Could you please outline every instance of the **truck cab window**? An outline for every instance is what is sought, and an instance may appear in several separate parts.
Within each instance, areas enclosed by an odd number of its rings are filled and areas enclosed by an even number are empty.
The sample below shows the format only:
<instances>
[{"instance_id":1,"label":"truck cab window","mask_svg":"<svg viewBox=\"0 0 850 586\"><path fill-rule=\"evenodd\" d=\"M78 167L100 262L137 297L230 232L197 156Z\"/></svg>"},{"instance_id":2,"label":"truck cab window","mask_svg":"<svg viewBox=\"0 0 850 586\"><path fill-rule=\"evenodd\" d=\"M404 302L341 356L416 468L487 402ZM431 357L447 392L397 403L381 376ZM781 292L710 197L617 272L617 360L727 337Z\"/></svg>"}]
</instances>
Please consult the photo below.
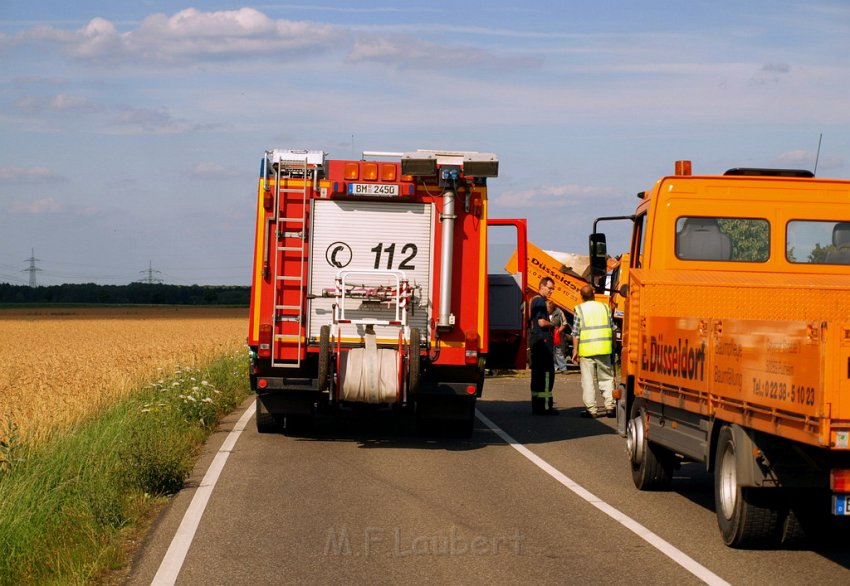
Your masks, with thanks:
<instances>
[{"instance_id":1,"label":"truck cab window","mask_svg":"<svg viewBox=\"0 0 850 586\"><path fill-rule=\"evenodd\" d=\"M792 220L786 225L786 258L791 263L814 264L850 264L850 221Z\"/></svg>"},{"instance_id":2,"label":"truck cab window","mask_svg":"<svg viewBox=\"0 0 850 586\"><path fill-rule=\"evenodd\" d=\"M770 229L768 220L763 219L720 217L681 216L676 221L676 257L683 260L754 262L766 262L769 257Z\"/></svg>"}]
</instances>

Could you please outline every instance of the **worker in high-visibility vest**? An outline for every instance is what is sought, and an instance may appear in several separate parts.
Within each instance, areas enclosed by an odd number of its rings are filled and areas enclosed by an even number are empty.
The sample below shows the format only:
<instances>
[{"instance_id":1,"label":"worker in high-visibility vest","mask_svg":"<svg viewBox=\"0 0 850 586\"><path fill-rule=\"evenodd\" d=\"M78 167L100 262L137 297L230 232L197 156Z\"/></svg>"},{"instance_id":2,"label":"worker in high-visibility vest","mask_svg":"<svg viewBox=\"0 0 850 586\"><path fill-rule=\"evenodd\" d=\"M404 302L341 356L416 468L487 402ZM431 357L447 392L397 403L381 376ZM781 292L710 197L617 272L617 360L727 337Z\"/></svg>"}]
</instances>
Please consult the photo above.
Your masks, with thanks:
<instances>
[{"instance_id":1,"label":"worker in high-visibility vest","mask_svg":"<svg viewBox=\"0 0 850 586\"><path fill-rule=\"evenodd\" d=\"M546 304L546 300L552 293L554 289L554 281L549 277L543 277L540 282L538 290L539 294L532 299L530 306L530 321L529 338L531 369L531 378L530 385L532 414L539 415L558 415L557 410L553 406L553 389L555 378L554 351L554 325L551 320Z\"/></svg>"},{"instance_id":2,"label":"worker in high-visibility vest","mask_svg":"<svg viewBox=\"0 0 850 586\"><path fill-rule=\"evenodd\" d=\"M582 414L583 417L616 416L613 394L614 379L612 360L614 330L611 311L607 304L594 300L594 289L589 285L585 285L580 291L583 302L575 307L573 330L573 362L579 362L581 375L582 391L582 399L586 409ZM603 397L604 409L599 409L597 403L597 383Z\"/></svg>"}]
</instances>

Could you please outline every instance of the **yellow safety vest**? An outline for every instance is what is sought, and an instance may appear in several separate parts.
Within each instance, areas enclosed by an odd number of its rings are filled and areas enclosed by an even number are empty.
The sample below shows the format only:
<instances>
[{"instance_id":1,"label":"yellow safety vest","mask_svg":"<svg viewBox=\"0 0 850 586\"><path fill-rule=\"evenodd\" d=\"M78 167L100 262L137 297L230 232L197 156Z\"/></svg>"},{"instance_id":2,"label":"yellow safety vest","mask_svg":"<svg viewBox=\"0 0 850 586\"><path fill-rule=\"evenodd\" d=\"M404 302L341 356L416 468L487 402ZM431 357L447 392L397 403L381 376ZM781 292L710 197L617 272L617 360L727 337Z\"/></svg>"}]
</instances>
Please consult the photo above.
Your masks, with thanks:
<instances>
[{"instance_id":1,"label":"yellow safety vest","mask_svg":"<svg viewBox=\"0 0 850 586\"><path fill-rule=\"evenodd\" d=\"M613 350L613 331L610 310L604 303L596 301L587 301L575 307L576 312L581 318L581 329L579 333L579 356L587 356L610 355Z\"/></svg>"}]
</instances>

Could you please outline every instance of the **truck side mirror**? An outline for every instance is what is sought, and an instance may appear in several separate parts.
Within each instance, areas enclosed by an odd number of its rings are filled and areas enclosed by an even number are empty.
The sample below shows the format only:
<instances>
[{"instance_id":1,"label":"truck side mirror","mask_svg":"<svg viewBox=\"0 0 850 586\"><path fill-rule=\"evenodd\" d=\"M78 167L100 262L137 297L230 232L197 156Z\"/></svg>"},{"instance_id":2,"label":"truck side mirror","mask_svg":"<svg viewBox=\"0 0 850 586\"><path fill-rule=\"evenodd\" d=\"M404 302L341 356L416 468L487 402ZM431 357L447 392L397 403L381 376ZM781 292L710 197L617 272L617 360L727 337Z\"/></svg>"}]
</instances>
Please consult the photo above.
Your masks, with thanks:
<instances>
[{"instance_id":1,"label":"truck side mirror","mask_svg":"<svg viewBox=\"0 0 850 586\"><path fill-rule=\"evenodd\" d=\"M604 293L607 271L607 246L605 233L594 233L590 234L589 243L589 251L591 284L597 293Z\"/></svg>"}]
</instances>

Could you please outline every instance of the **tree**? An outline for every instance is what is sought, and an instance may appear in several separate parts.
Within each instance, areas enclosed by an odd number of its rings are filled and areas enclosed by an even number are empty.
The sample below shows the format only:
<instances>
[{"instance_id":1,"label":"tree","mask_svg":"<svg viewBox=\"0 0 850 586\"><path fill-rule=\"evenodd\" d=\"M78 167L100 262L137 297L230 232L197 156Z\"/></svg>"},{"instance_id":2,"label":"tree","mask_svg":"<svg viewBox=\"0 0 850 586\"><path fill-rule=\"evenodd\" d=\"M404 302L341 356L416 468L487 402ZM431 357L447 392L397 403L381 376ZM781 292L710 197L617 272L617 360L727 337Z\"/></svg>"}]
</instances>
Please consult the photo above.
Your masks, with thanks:
<instances>
[{"instance_id":1,"label":"tree","mask_svg":"<svg viewBox=\"0 0 850 586\"><path fill-rule=\"evenodd\" d=\"M830 245L825 247L821 247L820 243L816 243L815 246L811 252L808 257L808 262L814 264L822 264L826 262L827 255L830 251L835 250L835 246Z\"/></svg>"},{"instance_id":2,"label":"tree","mask_svg":"<svg viewBox=\"0 0 850 586\"><path fill-rule=\"evenodd\" d=\"M769 222L759 219L735 219L727 218L718 220L721 231L729 236L732 242L732 260L742 261L765 262L769 257Z\"/></svg>"}]
</instances>

